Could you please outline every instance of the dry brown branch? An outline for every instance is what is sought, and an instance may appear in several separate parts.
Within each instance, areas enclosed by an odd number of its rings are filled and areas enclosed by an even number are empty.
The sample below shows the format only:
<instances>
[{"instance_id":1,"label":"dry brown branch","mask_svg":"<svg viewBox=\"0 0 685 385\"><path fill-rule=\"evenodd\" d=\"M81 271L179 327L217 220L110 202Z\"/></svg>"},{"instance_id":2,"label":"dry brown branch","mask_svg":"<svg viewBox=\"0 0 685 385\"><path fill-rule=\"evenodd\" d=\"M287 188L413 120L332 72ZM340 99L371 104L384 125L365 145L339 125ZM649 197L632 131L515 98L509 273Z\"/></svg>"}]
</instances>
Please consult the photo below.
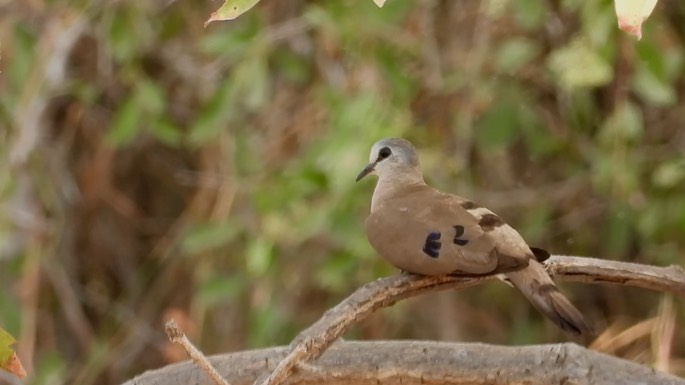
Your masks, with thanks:
<instances>
[{"instance_id":1,"label":"dry brown branch","mask_svg":"<svg viewBox=\"0 0 685 385\"><path fill-rule=\"evenodd\" d=\"M192 361L210 377L216 385L230 385L219 373L212 365L202 352L197 349L188 339L178 326L174 319L170 319L165 325L165 331L170 341L177 344L181 345L192 360Z\"/></svg>"},{"instance_id":2,"label":"dry brown branch","mask_svg":"<svg viewBox=\"0 0 685 385\"><path fill-rule=\"evenodd\" d=\"M293 351L276 368L272 373L261 385L278 385L284 382L296 366L302 362L307 363L317 358L352 325L360 321L380 307L389 306L401 299L420 294L428 290L442 290L450 288L465 288L492 278L463 279L452 277L423 277L405 274L379 279L359 289L335 307L327 311L318 321L298 335L291 345ZM546 267L553 276L565 279L587 282L620 284L640 287L685 295L685 273L679 266L656 267L637 264L580 257L554 256L546 261Z\"/></svg>"},{"instance_id":3,"label":"dry brown branch","mask_svg":"<svg viewBox=\"0 0 685 385\"><path fill-rule=\"evenodd\" d=\"M573 256L554 256L544 263L551 275L558 276L564 280L591 283L607 283L638 287L656 291L667 292L685 297L685 272L681 266L673 265L666 267L658 267L640 264Z\"/></svg>"},{"instance_id":4,"label":"dry brown branch","mask_svg":"<svg viewBox=\"0 0 685 385\"><path fill-rule=\"evenodd\" d=\"M588 350L572 343L510 347L481 344L472 344L419 341L385 341L347 342L335 343L317 362L317 371L299 370L289 379L289 383L302 385L315 384L339 385L346 384L421 384L425 385L448 384L468 385L549 384L583 384L606 385L632 384L657 385L685 385L685 380L657 372L650 368L605 354ZM250 385L260 376L272 369L288 354L289 347L275 347L266 349L225 354L212 357L212 361L224 377L229 379L234 385ZM198 384L203 373L188 361L147 372L123 385L151 385L155 384L176 385Z\"/></svg>"},{"instance_id":5,"label":"dry brown branch","mask_svg":"<svg viewBox=\"0 0 685 385\"><path fill-rule=\"evenodd\" d=\"M322 317L310 327L299 334L291 344L292 350L288 356L284 359L261 385L273 385L282 383L292 373L294 368L301 363L307 363L317 358L351 326L364 319L379 308L390 306L399 300L422 293L426 291L450 288L465 288L495 277L463 279L451 277L426 277L408 274L402 274L394 276L378 279L362 287L333 308L326 311Z\"/></svg>"},{"instance_id":6,"label":"dry brown branch","mask_svg":"<svg viewBox=\"0 0 685 385\"><path fill-rule=\"evenodd\" d=\"M320 373L327 372L326 381L333 381L337 377L319 360L316 365L325 369L313 370L295 370L310 363L317 358L350 327L378 309L393 304L399 300L420 294L427 291L469 287L495 278L493 277L472 278L440 277L424 277L407 274L401 274L390 277L382 278L361 287L335 307L329 310L316 322L297 336L291 344L287 355L261 384L281 384L295 374L300 381L313 376L322 381ZM547 270L554 276L563 279L597 283L609 283L640 287L683 295L685 294L685 273L680 267L672 266L663 268L636 264L579 257L553 256L546 263ZM583 382L590 383L589 376L597 367L590 357L596 353L569 345L543 348L547 355L550 349L564 349L566 358L570 346L579 351L573 353L574 358L573 363L585 362ZM396 370L404 370L426 380L432 373L432 361L423 359L403 366L401 362L397 364ZM467 362L459 365L493 371L494 366L474 355L464 358ZM460 376L465 367L458 366L446 372L451 383L477 383L470 376L468 382ZM494 383L509 383L509 377L501 377L501 372L490 373L487 377ZM519 361L510 359L503 369L505 374L523 364ZM357 363L347 360L348 374L360 371ZM376 370L374 379L382 380L393 375ZM613 371L612 376L619 376L626 372ZM435 342L431 347L435 348L444 346ZM553 374L537 373L546 378ZM382 357L389 357L390 352L384 352ZM477 349L483 349L485 345L477 345ZM525 382L511 377L514 382ZM562 375L562 369L553 375ZM401 358L404 353L396 352ZM545 369L553 371L554 366ZM137 384L142 384L147 382L131 382ZM266 362L266 367L271 367L270 363ZM541 383L550 382L537 379ZM651 373L651 369L644 369Z\"/></svg>"}]
</instances>

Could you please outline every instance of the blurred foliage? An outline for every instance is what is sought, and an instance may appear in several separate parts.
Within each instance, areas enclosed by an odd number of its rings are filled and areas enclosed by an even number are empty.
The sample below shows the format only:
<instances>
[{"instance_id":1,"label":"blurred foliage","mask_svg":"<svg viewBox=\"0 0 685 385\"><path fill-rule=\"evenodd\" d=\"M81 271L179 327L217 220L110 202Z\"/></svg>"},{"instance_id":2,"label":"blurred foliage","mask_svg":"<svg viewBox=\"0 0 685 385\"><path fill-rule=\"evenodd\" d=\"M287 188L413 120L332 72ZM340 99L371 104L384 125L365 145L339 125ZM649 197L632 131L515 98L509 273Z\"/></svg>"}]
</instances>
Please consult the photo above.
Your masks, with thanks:
<instances>
[{"instance_id":1,"label":"blurred foliage","mask_svg":"<svg viewBox=\"0 0 685 385\"><path fill-rule=\"evenodd\" d=\"M381 137L404 136L416 142L429 183L485 203L519 229L529 242L560 254L574 254L663 265L682 264L685 247L685 77L685 3L661 0L639 43L619 32L610 0L390 1L380 10L370 1L265 1L233 22L202 25L216 4L209 2L127 0L102 2L32 0L0 3L0 33L3 51L0 66L0 173L0 324L18 338L18 351L33 384L116 384L133 375L186 357L167 342L161 325L172 316L205 352L212 353L283 344L358 286L395 270L373 253L363 234L362 223L368 211L372 182L354 184L354 176L366 162L370 145ZM347 337L373 339L422 338L510 343L556 342L568 340L518 295L505 285L493 284L456 293L439 293L404 302L371 317ZM619 287L564 285L564 290L599 327L622 331L645 319L667 316L658 310L660 294ZM657 360L655 343L671 340L656 330L610 352L649 365ZM684 355L683 330L676 329L671 371L685 373L677 358ZM676 303L676 315L682 319L683 304Z\"/></svg>"}]
</instances>

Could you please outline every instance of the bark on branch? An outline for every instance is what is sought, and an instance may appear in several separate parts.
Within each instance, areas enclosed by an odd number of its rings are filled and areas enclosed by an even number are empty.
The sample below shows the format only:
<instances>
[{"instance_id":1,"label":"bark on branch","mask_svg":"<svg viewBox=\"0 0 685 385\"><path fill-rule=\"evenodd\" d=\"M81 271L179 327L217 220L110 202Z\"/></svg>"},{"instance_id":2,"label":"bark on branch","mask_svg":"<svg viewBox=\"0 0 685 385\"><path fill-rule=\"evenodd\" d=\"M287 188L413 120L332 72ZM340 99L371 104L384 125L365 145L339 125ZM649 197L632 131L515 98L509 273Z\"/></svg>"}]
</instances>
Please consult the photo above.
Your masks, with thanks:
<instances>
[{"instance_id":1,"label":"bark on branch","mask_svg":"<svg viewBox=\"0 0 685 385\"><path fill-rule=\"evenodd\" d=\"M300 369L309 367L310 363L321 356L327 348L352 326L379 308L389 306L402 299L420 294L428 291L470 287L495 278L493 277L474 278L438 277L425 277L406 274L398 275L379 279L360 288L334 308L330 309L316 322L297 336L290 346L288 354L260 384L278 385L282 383ZM586 282L620 284L685 295L685 272L678 266L660 267L579 257L553 256L546 263L547 270L557 278ZM423 365L417 365L422 361L415 361L415 365L404 369L427 375L428 368ZM456 367L450 373L449 378L452 383L464 383L456 377L462 368ZM485 365L485 362L471 362L475 365ZM155 382L134 382L138 384L146 384ZM356 370L350 362L352 372ZM327 375L326 382L331 379ZM585 370L590 370L590 364Z\"/></svg>"},{"instance_id":2,"label":"bark on branch","mask_svg":"<svg viewBox=\"0 0 685 385\"><path fill-rule=\"evenodd\" d=\"M640 264L573 256L554 256L545 262L546 267L549 273L564 280L591 283L606 283L638 287L656 291L667 292L681 296L685 296L685 272L681 266L673 265L666 267L658 267Z\"/></svg>"},{"instance_id":3,"label":"bark on branch","mask_svg":"<svg viewBox=\"0 0 685 385\"><path fill-rule=\"evenodd\" d=\"M401 384L410 385L455 384L459 385L564 384L621 385L628 384L661 385L685 385L685 380L657 372L649 368L605 354L588 350L572 343L513 347L468 343L470 344L423 341L383 341L347 342L335 343L316 363L316 367L298 371L288 378L288 383L301 385L318 384L334 385L353 384ZM234 385L250 385L260 376L272 370L288 353L288 347L275 347L266 349L225 354L211 357L212 364ZM151 385L156 384L175 385L210 384L207 375L189 361L148 372L125 383L124 385Z\"/></svg>"}]
</instances>

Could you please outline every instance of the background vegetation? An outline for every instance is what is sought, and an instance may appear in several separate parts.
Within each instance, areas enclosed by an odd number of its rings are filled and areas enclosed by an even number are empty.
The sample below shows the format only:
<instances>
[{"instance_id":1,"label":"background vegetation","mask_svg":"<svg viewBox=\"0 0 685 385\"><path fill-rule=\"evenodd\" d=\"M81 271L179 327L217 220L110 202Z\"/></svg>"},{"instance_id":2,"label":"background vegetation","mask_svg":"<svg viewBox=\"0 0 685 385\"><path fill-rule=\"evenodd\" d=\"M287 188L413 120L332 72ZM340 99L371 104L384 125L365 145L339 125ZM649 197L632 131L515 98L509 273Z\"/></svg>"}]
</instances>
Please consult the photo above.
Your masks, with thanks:
<instances>
[{"instance_id":1,"label":"background vegetation","mask_svg":"<svg viewBox=\"0 0 685 385\"><path fill-rule=\"evenodd\" d=\"M683 263L685 223L685 2L661 0L638 42L618 31L610 0L390 1L380 10L370 1L263 1L236 21L201 26L218 3L174 0L66 1L0 1L1 58L0 65L0 172L0 325L14 335L31 384L116 384L133 375L186 357L166 342L161 325L173 315L206 353L214 353L283 344L361 284L395 271L369 247L362 230L373 182L354 183L355 174L366 164L370 145L380 137L403 136L416 142L429 183L486 204L520 230L529 242L558 254L573 254L662 265ZM372 317L347 337L366 339L414 338L516 344L568 341L515 291L498 283L463 291L434 294L407 301ZM602 286L564 285L563 289L603 333L593 344L594 348L683 375L684 331L673 326L683 315L683 305L642 290Z\"/></svg>"}]
</instances>

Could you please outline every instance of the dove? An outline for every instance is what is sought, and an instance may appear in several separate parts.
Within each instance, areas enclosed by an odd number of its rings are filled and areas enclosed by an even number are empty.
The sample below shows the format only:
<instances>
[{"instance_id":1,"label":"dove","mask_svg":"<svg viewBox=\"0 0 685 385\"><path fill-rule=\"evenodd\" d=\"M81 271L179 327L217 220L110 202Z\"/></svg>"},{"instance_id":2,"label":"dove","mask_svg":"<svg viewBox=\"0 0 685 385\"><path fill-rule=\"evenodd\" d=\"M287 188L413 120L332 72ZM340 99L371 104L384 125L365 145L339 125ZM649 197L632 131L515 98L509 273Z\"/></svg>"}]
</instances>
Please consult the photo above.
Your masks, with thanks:
<instances>
[{"instance_id":1,"label":"dove","mask_svg":"<svg viewBox=\"0 0 685 385\"><path fill-rule=\"evenodd\" d=\"M551 320L564 331L578 335L592 334L592 329L582 315L558 289L540 261L550 256L546 251L530 247L518 232L492 211L466 198L439 191L425 183L415 148L409 141L398 138L386 138L375 143L371 148L368 165L357 175L356 182L370 174L378 177L371 201L371 209L364 226L369 243L385 259L397 268L410 273L432 276L446 275L473 276L502 275L528 299L536 309Z\"/></svg>"}]
</instances>

